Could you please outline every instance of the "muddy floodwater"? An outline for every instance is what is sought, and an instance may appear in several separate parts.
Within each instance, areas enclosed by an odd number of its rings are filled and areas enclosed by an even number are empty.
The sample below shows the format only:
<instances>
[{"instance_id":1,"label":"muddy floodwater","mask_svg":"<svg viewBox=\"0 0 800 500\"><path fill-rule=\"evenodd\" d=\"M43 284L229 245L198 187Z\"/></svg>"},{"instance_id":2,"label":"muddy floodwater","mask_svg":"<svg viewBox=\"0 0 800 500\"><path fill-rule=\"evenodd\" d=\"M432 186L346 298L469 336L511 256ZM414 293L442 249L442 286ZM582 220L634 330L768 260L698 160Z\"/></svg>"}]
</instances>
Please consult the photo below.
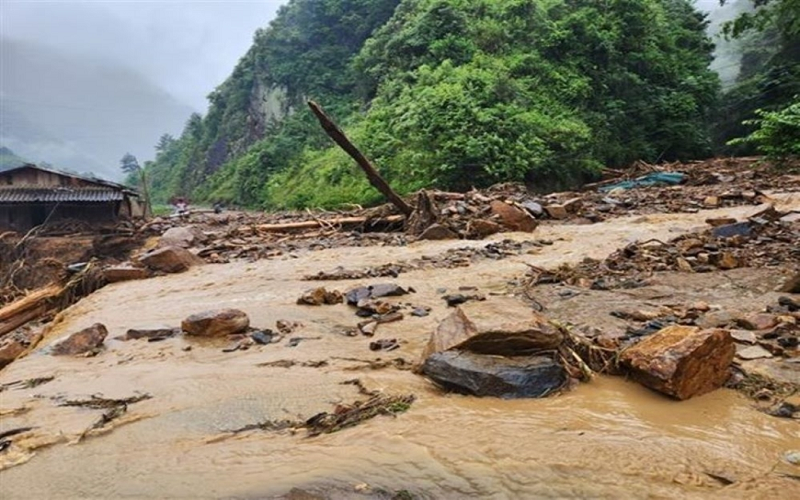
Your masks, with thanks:
<instances>
[{"instance_id":1,"label":"muddy floodwater","mask_svg":"<svg viewBox=\"0 0 800 500\"><path fill-rule=\"evenodd\" d=\"M421 242L404 247L338 248L255 262L200 266L182 274L107 286L66 311L41 345L46 346L69 333L100 321L108 327L107 350L92 358L63 358L36 352L0 371L0 383L39 377L55 377L43 386L0 392L0 431L31 425L35 431L0 456L0 497L5 499L112 498L277 498L295 487L337 498L366 498L380 491L407 490L420 498L800 498L799 470L782 459L788 451L800 449L800 425L795 421L770 417L755 410L749 400L727 388L684 402L673 401L622 378L598 377L556 397L537 400L484 399L444 393L422 377L396 367L370 368L368 361L401 359L414 364L434 326L451 311L440 297L442 288L476 287L488 300L464 305L477 322L526 317L531 307L509 293L508 282L523 275L527 265L552 266L590 256L601 258L635 239L667 239L702 226L709 215L743 216L756 211L751 207L677 215L659 215L613 220L602 224L546 226L531 234L499 234L496 239L549 239L554 244L502 260L483 260L461 268L412 271L393 279L309 282L301 277L337 267L358 268L438 254L450 248L486 245L486 241ZM245 310L255 327L274 328L277 320L297 321L304 325L289 336L302 338L293 348L288 341L226 353L227 342L176 337L159 342L113 340L130 328L177 326L189 314L225 306ZM320 285L342 290L358 285L390 281L417 291L394 301L432 307L430 316L381 325L374 339L341 334L359 321L348 306L299 306L294 303L303 290ZM340 384L358 377L369 390L417 396L410 410L395 417L380 416L341 432L309 438L300 433L255 430L234 435L225 432L267 420L302 419L363 397L355 386ZM78 399L100 394L111 399L147 394L152 398L130 405L127 414L105 432L79 441L77 437L103 413L98 410L56 406L57 398ZM371 352L370 341L396 337L402 347L392 352ZM787 206L800 206L797 197L783 201ZM286 359L283 367L262 364ZM327 361L313 368L302 363Z\"/></svg>"}]
</instances>

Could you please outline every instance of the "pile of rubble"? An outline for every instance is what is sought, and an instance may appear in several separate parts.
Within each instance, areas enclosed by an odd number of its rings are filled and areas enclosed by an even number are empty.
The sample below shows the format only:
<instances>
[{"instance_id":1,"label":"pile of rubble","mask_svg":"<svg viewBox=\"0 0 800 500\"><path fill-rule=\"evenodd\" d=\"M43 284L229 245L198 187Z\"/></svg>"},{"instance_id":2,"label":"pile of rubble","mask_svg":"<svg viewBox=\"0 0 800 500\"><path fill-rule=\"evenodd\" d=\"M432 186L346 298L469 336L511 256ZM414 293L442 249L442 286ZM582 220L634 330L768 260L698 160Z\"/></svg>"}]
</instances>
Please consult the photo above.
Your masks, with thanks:
<instances>
[{"instance_id":1,"label":"pile of rubble","mask_svg":"<svg viewBox=\"0 0 800 500\"><path fill-rule=\"evenodd\" d=\"M531 266L527 282L529 286L550 283L561 283L599 290L639 287L647 284L647 280L654 272L673 271L699 273L733 269L741 267L772 267L785 264L800 263L800 212L781 213L770 207L745 221L739 222L734 219L708 219L710 228L704 231L680 236L669 241L651 240L633 243L615 252L603 260L587 259L575 266L564 266L551 270Z\"/></svg>"}]
</instances>

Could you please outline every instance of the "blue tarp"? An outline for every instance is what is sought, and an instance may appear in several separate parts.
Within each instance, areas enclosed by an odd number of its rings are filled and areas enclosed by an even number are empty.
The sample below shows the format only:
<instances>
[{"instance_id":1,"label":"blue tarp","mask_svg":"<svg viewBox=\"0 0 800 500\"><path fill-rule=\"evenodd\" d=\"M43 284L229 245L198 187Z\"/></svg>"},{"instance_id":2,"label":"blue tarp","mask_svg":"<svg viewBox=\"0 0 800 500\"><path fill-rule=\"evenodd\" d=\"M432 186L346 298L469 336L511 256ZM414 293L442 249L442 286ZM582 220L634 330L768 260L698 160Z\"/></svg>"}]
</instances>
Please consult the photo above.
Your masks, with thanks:
<instances>
[{"instance_id":1,"label":"blue tarp","mask_svg":"<svg viewBox=\"0 0 800 500\"><path fill-rule=\"evenodd\" d=\"M679 172L659 172L649 174L632 180L620 182L612 185L599 188L600 192L608 192L618 188L625 189L630 189L638 187L645 187L659 185L677 185L684 181L686 174Z\"/></svg>"}]
</instances>

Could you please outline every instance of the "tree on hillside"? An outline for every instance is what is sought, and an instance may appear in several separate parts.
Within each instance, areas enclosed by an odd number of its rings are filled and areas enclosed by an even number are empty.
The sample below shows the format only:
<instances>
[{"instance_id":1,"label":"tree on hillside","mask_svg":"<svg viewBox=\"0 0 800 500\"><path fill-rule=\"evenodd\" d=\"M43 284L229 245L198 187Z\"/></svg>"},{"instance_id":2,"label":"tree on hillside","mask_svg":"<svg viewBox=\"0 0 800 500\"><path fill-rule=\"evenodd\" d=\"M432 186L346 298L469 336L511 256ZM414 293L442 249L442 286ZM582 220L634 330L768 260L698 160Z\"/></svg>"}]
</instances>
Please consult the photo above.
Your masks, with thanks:
<instances>
[{"instance_id":1,"label":"tree on hillside","mask_svg":"<svg viewBox=\"0 0 800 500\"><path fill-rule=\"evenodd\" d=\"M145 170L140 165L136 157L130 153L126 153L120 161L121 169L127 176L128 183L134 185L139 184L142 189L145 203L144 212L145 219L151 215L151 209Z\"/></svg>"}]
</instances>

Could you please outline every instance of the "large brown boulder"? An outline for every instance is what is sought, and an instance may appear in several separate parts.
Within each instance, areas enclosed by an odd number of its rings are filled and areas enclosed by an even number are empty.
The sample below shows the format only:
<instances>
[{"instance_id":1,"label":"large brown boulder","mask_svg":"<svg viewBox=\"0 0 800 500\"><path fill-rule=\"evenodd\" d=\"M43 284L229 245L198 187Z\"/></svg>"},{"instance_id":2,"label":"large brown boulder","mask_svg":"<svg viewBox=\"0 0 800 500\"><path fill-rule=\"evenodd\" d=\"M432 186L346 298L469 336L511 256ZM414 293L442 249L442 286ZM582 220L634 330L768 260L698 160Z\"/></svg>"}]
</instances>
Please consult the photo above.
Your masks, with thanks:
<instances>
[{"instance_id":1,"label":"large brown boulder","mask_svg":"<svg viewBox=\"0 0 800 500\"><path fill-rule=\"evenodd\" d=\"M498 200L491 201L490 207L493 214L498 216L502 225L513 231L532 232L537 228L538 222L525 210Z\"/></svg>"},{"instance_id":2,"label":"large brown boulder","mask_svg":"<svg viewBox=\"0 0 800 500\"><path fill-rule=\"evenodd\" d=\"M469 319L461 308L457 308L455 312L443 320L431 336L423 352L422 358L423 362L434 353L452 350L469 351L478 354L506 356L522 356L557 348L563 341L563 334L543 317L533 313L529 319L495 325L490 324L479 327Z\"/></svg>"},{"instance_id":3,"label":"large brown boulder","mask_svg":"<svg viewBox=\"0 0 800 500\"><path fill-rule=\"evenodd\" d=\"M168 229L160 238L158 245L161 247L167 247L171 246L183 248L188 248L204 242L208 239L204 233L199 228L192 226L181 226Z\"/></svg>"},{"instance_id":4,"label":"large brown boulder","mask_svg":"<svg viewBox=\"0 0 800 500\"><path fill-rule=\"evenodd\" d=\"M210 337L224 336L239 333L248 329L250 324L249 317L242 311L235 309L224 309L222 310L213 310L191 315L182 321L181 326L182 330L190 335Z\"/></svg>"},{"instance_id":5,"label":"large brown boulder","mask_svg":"<svg viewBox=\"0 0 800 500\"><path fill-rule=\"evenodd\" d=\"M150 251L141 256L139 260L148 267L153 270L168 273L178 273L183 272L195 265L202 263L202 260L187 250L183 248L172 246L168 246Z\"/></svg>"},{"instance_id":6,"label":"large brown boulder","mask_svg":"<svg viewBox=\"0 0 800 500\"><path fill-rule=\"evenodd\" d=\"M64 340L59 342L52 347L51 354L56 356L61 355L76 355L85 354L93 351L101 346L108 333L106 328L102 323L97 323L92 326L72 334Z\"/></svg>"},{"instance_id":7,"label":"large brown boulder","mask_svg":"<svg viewBox=\"0 0 800 500\"><path fill-rule=\"evenodd\" d=\"M629 368L632 378L648 387L678 399L683 400L712 391L722 386L729 376L729 369L735 354L735 345L729 331L721 329L701 329L697 327L675 325L663 329L622 352L620 360L623 365Z\"/></svg>"}]
</instances>

